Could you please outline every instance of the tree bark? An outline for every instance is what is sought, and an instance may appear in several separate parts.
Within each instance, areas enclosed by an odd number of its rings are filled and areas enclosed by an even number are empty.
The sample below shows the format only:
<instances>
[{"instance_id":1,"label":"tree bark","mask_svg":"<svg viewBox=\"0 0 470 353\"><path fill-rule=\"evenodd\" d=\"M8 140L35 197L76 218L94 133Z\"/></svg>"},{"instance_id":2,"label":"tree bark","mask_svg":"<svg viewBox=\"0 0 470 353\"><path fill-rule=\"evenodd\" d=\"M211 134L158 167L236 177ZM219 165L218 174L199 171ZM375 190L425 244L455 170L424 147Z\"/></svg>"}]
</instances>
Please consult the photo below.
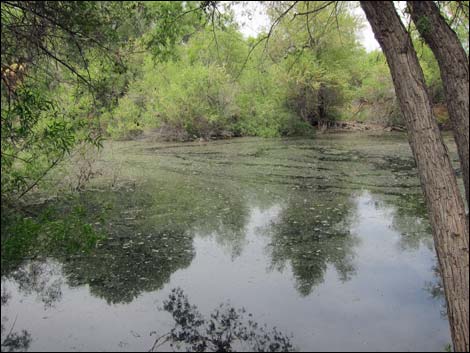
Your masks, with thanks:
<instances>
[{"instance_id":1,"label":"tree bark","mask_svg":"<svg viewBox=\"0 0 470 353\"><path fill-rule=\"evenodd\" d=\"M408 3L412 19L416 26L421 36L431 49L438 62L454 137L456 142L463 173L467 204L470 205L469 186L469 65L468 58L457 35L450 27L441 15L439 10L435 3L431 1L409 1Z\"/></svg>"},{"instance_id":2,"label":"tree bark","mask_svg":"<svg viewBox=\"0 0 470 353\"><path fill-rule=\"evenodd\" d=\"M469 242L468 223L463 199L458 187L456 177L431 108L431 104L425 84L424 76L410 38L391 1L361 1L361 5L387 59L393 80L397 97L407 125L409 142L416 161L432 227L435 247L438 258L446 296L448 314L454 347L458 351L469 351Z\"/></svg>"}]
</instances>

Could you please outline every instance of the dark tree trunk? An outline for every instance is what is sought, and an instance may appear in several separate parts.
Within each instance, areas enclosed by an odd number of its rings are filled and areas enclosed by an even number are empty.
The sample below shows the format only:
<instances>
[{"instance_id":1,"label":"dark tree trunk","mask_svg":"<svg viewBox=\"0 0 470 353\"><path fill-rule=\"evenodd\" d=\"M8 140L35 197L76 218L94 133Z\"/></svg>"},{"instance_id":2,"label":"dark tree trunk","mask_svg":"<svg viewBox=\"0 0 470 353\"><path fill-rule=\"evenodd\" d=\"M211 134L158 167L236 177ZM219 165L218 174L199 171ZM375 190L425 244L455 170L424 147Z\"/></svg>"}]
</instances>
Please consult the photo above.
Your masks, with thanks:
<instances>
[{"instance_id":1,"label":"dark tree trunk","mask_svg":"<svg viewBox=\"0 0 470 353\"><path fill-rule=\"evenodd\" d=\"M325 120L326 118L325 99L325 85L322 83L321 82L318 92L318 112L320 120Z\"/></svg>"},{"instance_id":2,"label":"dark tree trunk","mask_svg":"<svg viewBox=\"0 0 470 353\"><path fill-rule=\"evenodd\" d=\"M431 104L424 81L424 76L410 38L391 1L361 1L361 5L384 52L393 80L397 97L406 122L409 140L417 165L433 230L434 242L445 290L451 331L455 351L469 351L469 242L468 223L465 213L465 206L457 184L457 180L432 111Z\"/></svg>"},{"instance_id":3,"label":"dark tree trunk","mask_svg":"<svg viewBox=\"0 0 470 353\"><path fill-rule=\"evenodd\" d=\"M457 35L450 27L441 15L439 10L435 3L431 1L408 1L409 7L412 18L421 36L429 46L433 52L438 62L445 93L451 123L454 136L457 146L463 173L467 204L470 205L469 186L469 65L468 58L461 44Z\"/></svg>"}]
</instances>

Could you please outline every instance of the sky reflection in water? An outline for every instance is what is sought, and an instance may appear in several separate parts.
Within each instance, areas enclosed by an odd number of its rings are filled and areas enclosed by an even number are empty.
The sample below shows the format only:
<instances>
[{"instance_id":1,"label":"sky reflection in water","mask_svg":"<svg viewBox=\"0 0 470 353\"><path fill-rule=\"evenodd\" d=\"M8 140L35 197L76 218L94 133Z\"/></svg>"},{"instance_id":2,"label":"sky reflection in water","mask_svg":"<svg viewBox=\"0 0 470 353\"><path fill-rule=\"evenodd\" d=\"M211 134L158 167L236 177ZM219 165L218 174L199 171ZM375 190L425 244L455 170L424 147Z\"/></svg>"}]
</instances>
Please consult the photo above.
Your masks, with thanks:
<instances>
[{"instance_id":1,"label":"sky reflection in water","mask_svg":"<svg viewBox=\"0 0 470 353\"><path fill-rule=\"evenodd\" d=\"M442 350L450 340L448 325L442 313L443 299L436 290L438 282L434 269L436 262L429 229L408 147L402 136L368 138L336 136L314 140L278 140L244 139L208 144L154 144L148 141L121 143L108 146L102 157L102 170L114 170L121 165L120 185L111 189L103 189L111 177L105 173L79 200L90 209L107 206L110 210L104 226L110 237L90 255L29 261L2 275L2 340L15 321L13 332L27 331L31 338L27 344L31 350L149 350L154 340L151 332L166 333L174 323L169 313L159 310L173 288L180 287L203 314L225 302L254 314L254 320L293 335L292 343L301 350Z\"/></svg>"}]
</instances>

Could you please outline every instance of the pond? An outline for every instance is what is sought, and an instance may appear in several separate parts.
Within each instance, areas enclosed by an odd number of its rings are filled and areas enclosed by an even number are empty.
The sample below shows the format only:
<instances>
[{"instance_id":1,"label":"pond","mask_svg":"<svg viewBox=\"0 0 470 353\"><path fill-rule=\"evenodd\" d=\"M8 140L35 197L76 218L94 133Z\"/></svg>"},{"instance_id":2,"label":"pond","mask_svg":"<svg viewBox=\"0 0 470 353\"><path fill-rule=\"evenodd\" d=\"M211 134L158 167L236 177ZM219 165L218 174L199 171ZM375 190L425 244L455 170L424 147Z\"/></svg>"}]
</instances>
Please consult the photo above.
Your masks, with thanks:
<instances>
[{"instance_id":1,"label":"pond","mask_svg":"<svg viewBox=\"0 0 470 353\"><path fill-rule=\"evenodd\" d=\"M150 139L107 143L96 160L97 173L85 189L73 198L67 199L57 186L55 202L70 208L71 200L85 208L90 224L106 234L93 251L76 254L46 254L25 259L11 266L2 262L2 323L2 343L7 336L17 339L1 349L45 351L123 351L150 350L157 337L170 331L175 325L173 318L163 307L173 288L180 288L200 313L206 317L223 303L235 308L244 308L253 320L288 335L293 346L299 351L443 351L451 341L432 239L415 167L405 136L400 134L375 135L350 133L319 135L312 139L272 139L244 138L212 142L160 143ZM184 345L170 347L168 341L156 350L187 349ZM55 176L57 185L66 177Z\"/></svg>"}]
</instances>

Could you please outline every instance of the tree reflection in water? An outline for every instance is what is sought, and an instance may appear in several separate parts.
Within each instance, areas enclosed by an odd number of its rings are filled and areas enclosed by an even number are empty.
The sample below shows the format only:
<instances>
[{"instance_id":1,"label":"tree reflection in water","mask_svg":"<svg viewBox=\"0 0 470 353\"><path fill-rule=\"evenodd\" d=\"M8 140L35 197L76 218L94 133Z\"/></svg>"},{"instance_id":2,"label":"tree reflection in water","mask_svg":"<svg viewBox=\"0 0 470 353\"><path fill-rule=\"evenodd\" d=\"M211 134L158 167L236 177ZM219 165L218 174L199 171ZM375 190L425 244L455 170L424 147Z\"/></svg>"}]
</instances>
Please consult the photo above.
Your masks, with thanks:
<instances>
[{"instance_id":1,"label":"tree reflection in water","mask_svg":"<svg viewBox=\"0 0 470 353\"><path fill-rule=\"evenodd\" d=\"M27 351L29 347L32 340L30 333L23 329L20 333L10 331L6 336L1 342L1 351L6 352ZM5 329L2 323L1 328L2 332L2 336Z\"/></svg>"},{"instance_id":2,"label":"tree reflection in water","mask_svg":"<svg viewBox=\"0 0 470 353\"><path fill-rule=\"evenodd\" d=\"M21 332L14 332L16 318L7 332L5 325L8 320L6 317L2 317L1 330L1 351L6 352L27 351L30 345L32 340L31 336L29 332L25 330L21 330ZM1 299L1 306L7 305L7 304L11 297L11 295L2 288Z\"/></svg>"},{"instance_id":3,"label":"tree reflection in water","mask_svg":"<svg viewBox=\"0 0 470 353\"><path fill-rule=\"evenodd\" d=\"M296 283L296 289L303 296L308 296L316 285L323 283L328 266L332 265L336 270L342 282L348 281L356 272L354 264L355 250L360 240L349 232L356 217L356 207L351 196L338 193L323 193L317 192L309 198L299 194L291 195L290 201L281 213L280 217L267 228L266 232L271 235L272 239L267 251L271 259L271 270L282 271L290 263Z\"/></svg>"},{"instance_id":4,"label":"tree reflection in water","mask_svg":"<svg viewBox=\"0 0 470 353\"><path fill-rule=\"evenodd\" d=\"M222 304L210 314L210 318L204 318L195 305L190 304L182 289L178 288L172 290L168 300L164 301L164 309L172 315L175 325L170 332L156 339L151 351L168 342L173 346L184 347L187 351L202 352L209 351L220 352L241 351L247 349L254 352L282 352L295 351L289 337L278 331L275 327L270 330L265 326L261 326L252 319L252 314L248 314L248 321L245 317L246 312L243 308L238 310L226 304Z\"/></svg>"}]
</instances>

